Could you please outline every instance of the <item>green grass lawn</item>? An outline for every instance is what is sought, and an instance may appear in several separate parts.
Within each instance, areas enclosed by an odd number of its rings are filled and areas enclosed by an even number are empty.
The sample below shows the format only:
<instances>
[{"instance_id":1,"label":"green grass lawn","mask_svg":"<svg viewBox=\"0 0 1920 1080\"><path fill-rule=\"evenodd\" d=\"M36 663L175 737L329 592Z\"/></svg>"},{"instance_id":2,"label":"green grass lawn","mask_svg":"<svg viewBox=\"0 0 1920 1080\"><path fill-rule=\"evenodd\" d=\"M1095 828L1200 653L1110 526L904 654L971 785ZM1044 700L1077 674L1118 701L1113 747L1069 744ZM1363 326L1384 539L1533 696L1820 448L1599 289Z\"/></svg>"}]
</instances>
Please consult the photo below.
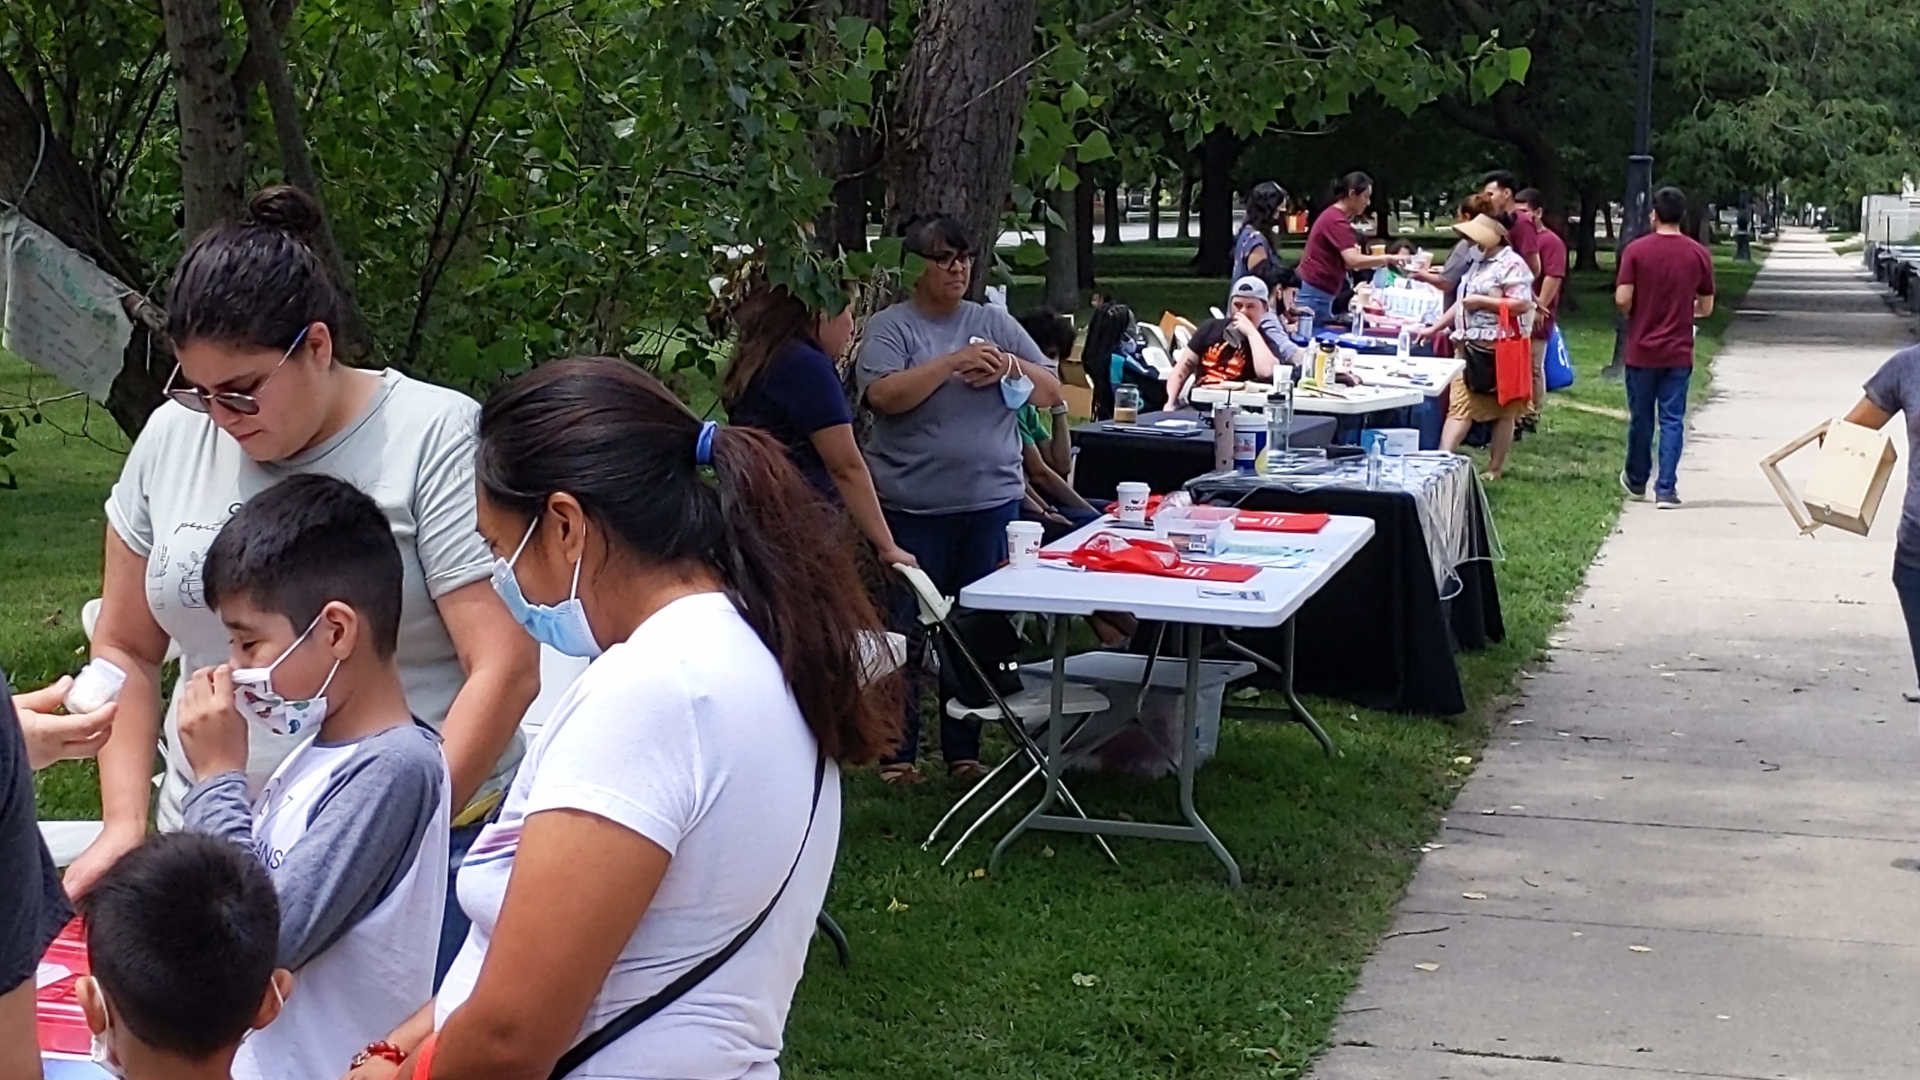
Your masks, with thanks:
<instances>
[{"instance_id":1,"label":"green grass lawn","mask_svg":"<svg viewBox=\"0 0 1920 1080\"><path fill-rule=\"evenodd\" d=\"M1597 374L1612 353L1608 278L1602 273L1576 275L1566 325L1580 378L1515 452L1506 477L1489 491L1508 559L1497 569L1508 633L1506 643L1460 658L1472 712L1454 719L1383 714L1324 699L1310 703L1344 751L1330 761L1298 726L1226 722L1218 755L1200 774L1198 805L1242 865L1247 887L1229 891L1217 862L1199 845L1113 840L1123 864L1110 867L1087 839L1039 833L1023 840L998 876L977 876L991 842L978 839L946 870L918 843L959 790L940 780L914 792L885 788L868 772L848 776L840 858L828 905L853 939L854 967L842 971L819 941L793 1007L783 1068L790 1077L1157 1078L1299 1077L1318 1051L1434 828L1485 743L1489 713L1541 650L1619 511L1623 391ZM110 451L36 427L13 460L22 488L0 497L0 657L26 686L77 666L77 606L97 589L101 503L119 462ZM1225 283L1172 276L1116 276L1103 282L1150 319L1162 308L1199 312L1224 297ZM1090 810L1175 820L1173 784L1092 777L1075 785ZM85 816L97 810L89 766L54 769L42 783L40 809L47 816ZM1709 357L1754 269L1721 259L1720 312L1701 330L1700 351ZM20 388L24 369L0 359L0 393Z\"/></svg>"}]
</instances>

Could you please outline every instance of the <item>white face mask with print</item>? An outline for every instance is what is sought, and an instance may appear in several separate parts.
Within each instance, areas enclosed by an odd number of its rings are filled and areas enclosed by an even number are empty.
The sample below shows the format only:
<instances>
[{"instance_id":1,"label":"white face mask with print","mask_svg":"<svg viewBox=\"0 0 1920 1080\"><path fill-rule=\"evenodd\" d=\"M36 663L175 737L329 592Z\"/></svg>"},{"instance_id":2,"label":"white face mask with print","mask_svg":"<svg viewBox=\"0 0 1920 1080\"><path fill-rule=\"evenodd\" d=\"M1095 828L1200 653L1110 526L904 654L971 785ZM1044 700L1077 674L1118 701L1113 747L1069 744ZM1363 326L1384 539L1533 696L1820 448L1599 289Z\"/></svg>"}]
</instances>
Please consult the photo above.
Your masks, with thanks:
<instances>
[{"instance_id":1,"label":"white face mask with print","mask_svg":"<svg viewBox=\"0 0 1920 1080\"><path fill-rule=\"evenodd\" d=\"M82 976L93 982L93 988L105 1017L105 1024L102 1031L91 1033L89 1056L92 1063L115 1080L126 1080L126 1073L122 1064L118 1061L108 1036L113 1029L111 1008L106 997L97 980L90 976ZM281 1008L285 1008L286 1000L276 980L271 978L269 984ZM242 1044L251 1037L252 1031L248 1031L241 1039Z\"/></svg>"},{"instance_id":2,"label":"white face mask with print","mask_svg":"<svg viewBox=\"0 0 1920 1080\"><path fill-rule=\"evenodd\" d=\"M263 668L245 668L232 670L231 677L234 687L236 708L250 723L273 735L310 735L318 730L327 715L328 704L325 694L342 661L336 660L320 690L312 697L304 699L287 699L273 689L272 672L308 639L321 619L318 615L304 633L271 664Z\"/></svg>"}]
</instances>

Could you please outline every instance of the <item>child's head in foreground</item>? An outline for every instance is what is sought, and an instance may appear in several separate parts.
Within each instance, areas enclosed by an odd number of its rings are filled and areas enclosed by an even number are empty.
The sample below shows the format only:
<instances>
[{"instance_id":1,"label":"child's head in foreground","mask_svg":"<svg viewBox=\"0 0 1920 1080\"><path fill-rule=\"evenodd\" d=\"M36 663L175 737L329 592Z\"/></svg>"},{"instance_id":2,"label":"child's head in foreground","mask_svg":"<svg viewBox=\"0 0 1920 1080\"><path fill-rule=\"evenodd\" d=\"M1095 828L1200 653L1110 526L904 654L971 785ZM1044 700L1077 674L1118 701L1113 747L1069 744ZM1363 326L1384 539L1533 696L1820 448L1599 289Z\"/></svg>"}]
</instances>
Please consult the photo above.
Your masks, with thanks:
<instances>
[{"instance_id":1,"label":"child's head in foreground","mask_svg":"<svg viewBox=\"0 0 1920 1080\"><path fill-rule=\"evenodd\" d=\"M205 600L230 630L231 662L236 669L274 669L268 682L274 695L292 701L311 699L332 690L335 699L346 697L371 670L389 668L397 647L404 574L400 553L385 515L367 494L336 478L310 474L290 478L250 500L224 525L208 550L203 570Z\"/></svg>"},{"instance_id":2,"label":"child's head in foreground","mask_svg":"<svg viewBox=\"0 0 1920 1080\"><path fill-rule=\"evenodd\" d=\"M78 902L85 923L92 978L79 981L78 996L95 1039L95 1058L137 1080L167 1059L205 1066L209 1074L224 1075L243 1036L275 1019L291 986L291 974L276 967L280 909L273 884L256 858L230 841L189 833L156 834L117 862Z\"/></svg>"}]
</instances>

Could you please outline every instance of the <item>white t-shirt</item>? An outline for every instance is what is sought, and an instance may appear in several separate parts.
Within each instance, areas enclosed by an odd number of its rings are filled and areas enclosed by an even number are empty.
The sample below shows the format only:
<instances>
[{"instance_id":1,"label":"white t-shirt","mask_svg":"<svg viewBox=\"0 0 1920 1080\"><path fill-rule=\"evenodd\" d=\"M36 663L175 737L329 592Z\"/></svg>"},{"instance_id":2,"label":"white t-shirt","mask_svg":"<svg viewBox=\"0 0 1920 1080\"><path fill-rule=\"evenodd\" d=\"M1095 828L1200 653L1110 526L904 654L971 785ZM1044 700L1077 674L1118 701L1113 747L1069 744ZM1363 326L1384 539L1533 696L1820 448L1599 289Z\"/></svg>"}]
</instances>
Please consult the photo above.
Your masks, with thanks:
<instances>
[{"instance_id":1,"label":"white t-shirt","mask_svg":"<svg viewBox=\"0 0 1920 1080\"><path fill-rule=\"evenodd\" d=\"M201 571L207 549L223 524L246 501L289 476L316 472L346 481L372 497L389 519L402 556L405 581L397 658L411 711L437 729L466 677L434 601L458 588L489 579L493 557L476 530L473 461L479 406L465 395L386 370L368 407L339 433L308 451L279 463L256 463L206 416L169 401L154 413L137 440L105 507L107 518L123 541L147 562L146 589L150 609L159 625L180 645L185 673L226 661L229 651L227 629L205 604ZM183 754L176 752L176 708L170 705L165 719L166 768L157 815L161 829L179 828L181 801L194 778ZM248 778L254 792L303 737L277 737L251 732ZM520 757L517 733L485 790L494 790Z\"/></svg>"},{"instance_id":2,"label":"white t-shirt","mask_svg":"<svg viewBox=\"0 0 1920 1080\"><path fill-rule=\"evenodd\" d=\"M436 1000L436 1027L471 994L501 909L524 819L543 811L568 808L593 813L648 838L673 856L658 891L593 1001L576 1042L725 946L762 911L793 865L806 831L818 749L772 654L723 594L706 592L669 603L594 662L567 693L533 743L496 820L480 834L458 874L458 897L473 927ZM683 997L591 1058L572 1077L659 1080L774 1080L784 1025L837 853L841 806L837 769L829 762L810 836L787 890L757 933L726 963Z\"/></svg>"}]
</instances>

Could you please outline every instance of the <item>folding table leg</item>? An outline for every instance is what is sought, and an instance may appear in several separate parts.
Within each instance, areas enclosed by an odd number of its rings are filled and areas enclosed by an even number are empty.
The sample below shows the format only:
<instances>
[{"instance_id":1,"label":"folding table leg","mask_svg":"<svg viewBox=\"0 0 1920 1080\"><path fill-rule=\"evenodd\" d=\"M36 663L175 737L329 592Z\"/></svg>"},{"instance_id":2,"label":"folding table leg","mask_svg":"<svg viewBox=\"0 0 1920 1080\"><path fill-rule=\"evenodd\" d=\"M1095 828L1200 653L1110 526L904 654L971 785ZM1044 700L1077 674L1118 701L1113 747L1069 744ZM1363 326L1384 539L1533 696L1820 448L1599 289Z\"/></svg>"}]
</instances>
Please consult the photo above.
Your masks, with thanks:
<instances>
[{"instance_id":1,"label":"folding table leg","mask_svg":"<svg viewBox=\"0 0 1920 1080\"><path fill-rule=\"evenodd\" d=\"M1182 815L1228 871L1230 886L1237 889L1242 885L1241 873L1236 861L1198 813L1194 803L1194 785L1198 754L1198 730L1199 688L1202 665L1202 628L1196 624L1188 626L1185 644L1186 674L1183 707L1183 730L1179 768L1180 804Z\"/></svg>"},{"instance_id":2,"label":"folding table leg","mask_svg":"<svg viewBox=\"0 0 1920 1080\"><path fill-rule=\"evenodd\" d=\"M1224 646L1235 654L1279 676L1282 682L1282 691L1294 719L1306 727L1319 743L1328 757L1339 757L1339 752L1330 737L1300 699L1294 687L1294 659L1296 620L1290 618L1282 627L1284 665L1277 665L1267 657L1227 637L1223 638Z\"/></svg>"}]
</instances>

